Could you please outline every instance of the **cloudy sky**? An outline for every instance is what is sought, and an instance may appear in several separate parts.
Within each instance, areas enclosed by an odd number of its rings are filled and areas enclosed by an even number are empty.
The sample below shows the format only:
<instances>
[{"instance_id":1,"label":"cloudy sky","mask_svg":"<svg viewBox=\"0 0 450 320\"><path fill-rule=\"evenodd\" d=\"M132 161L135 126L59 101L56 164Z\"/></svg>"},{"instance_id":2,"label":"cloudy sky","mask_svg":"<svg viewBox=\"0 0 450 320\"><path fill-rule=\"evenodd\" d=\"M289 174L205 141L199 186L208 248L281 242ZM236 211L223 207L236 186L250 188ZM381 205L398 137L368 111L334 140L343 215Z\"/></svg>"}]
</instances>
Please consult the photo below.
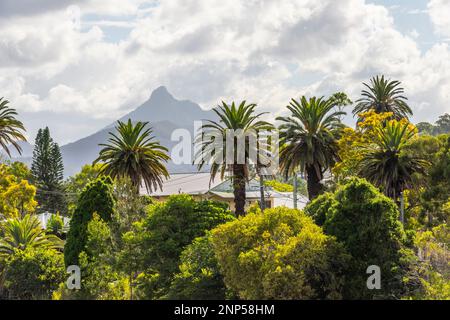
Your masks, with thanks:
<instances>
[{"instance_id":1,"label":"cloudy sky","mask_svg":"<svg viewBox=\"0 0 450 320\"><path fill-rule=\"evenodd\" d=\"M281 113L290 98L302 95L328 95L336 91L345 91L354 99L358 98L362 82L379 73L402 81L415 114L413 121L435 121L439 115L450 111L450 0L216 0L77 0L0 0L0 95L11 101L11 106L17 109L29 132L29 138L34 139L37 128L48 125L57 141L63 144L85 136L105 126L147 100L152 90L164 84L175 97L196 101L204 108L210 108L221 100L250 100L276 115Z\"/></svg>"}]
</instances>

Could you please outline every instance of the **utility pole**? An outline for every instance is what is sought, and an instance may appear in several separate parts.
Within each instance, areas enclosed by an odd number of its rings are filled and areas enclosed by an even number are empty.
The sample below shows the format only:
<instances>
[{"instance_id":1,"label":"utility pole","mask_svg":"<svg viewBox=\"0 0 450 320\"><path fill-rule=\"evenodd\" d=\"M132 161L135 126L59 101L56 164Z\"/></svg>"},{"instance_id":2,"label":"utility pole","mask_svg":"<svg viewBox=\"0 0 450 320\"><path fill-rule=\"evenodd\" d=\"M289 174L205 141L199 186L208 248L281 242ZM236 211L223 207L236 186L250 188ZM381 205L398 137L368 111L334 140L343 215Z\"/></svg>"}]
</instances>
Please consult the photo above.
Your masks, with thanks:
<instances>
[{"instance_id":1,"label":"utility pole","mask_svg":"<svg viewBox=\"0 0 450 320\"><path fill-rule=\"evenodd\" d=\"M404 193L402 190L401 194L401 198L400 211L400 220L403 225L405 223L404 214L405 206L404 197Z\"/></svg>"},{"instance_id":2,"label":"utility pole","mask_svg":"<svg viewBox=\"0 0 450 320\"><path fill-rule=\"evenodd\" d=\"M265 206L264 189L264 178L262 174L259 175L260 189L260 207L261 211L263 211L265 210Z\"/></svg>"},{"instance_id":3,"label":"utility pole","mask_svg":"<svg viewBox=\"0 0 450 320\"><path fill-rule=\"evenodd\" d=\"M298 187L297 176L297 172L294 173L293 184L294 186L293 195L294 209L297 209L297 199Z\"/></svg>"}]
</instances>

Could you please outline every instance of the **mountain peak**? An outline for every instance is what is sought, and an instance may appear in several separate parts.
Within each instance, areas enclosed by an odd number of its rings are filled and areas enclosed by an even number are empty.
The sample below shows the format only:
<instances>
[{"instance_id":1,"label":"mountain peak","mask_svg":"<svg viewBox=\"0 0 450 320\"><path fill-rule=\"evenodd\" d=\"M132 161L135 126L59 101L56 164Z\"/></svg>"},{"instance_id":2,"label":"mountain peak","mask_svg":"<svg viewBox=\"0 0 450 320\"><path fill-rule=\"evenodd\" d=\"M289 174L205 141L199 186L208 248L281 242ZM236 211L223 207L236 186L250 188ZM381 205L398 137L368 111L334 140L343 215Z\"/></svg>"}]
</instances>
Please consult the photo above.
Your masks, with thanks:
<instances>
[{"instance_id":1,"label":"mountain peak","mask_svg":"<svg viewBox=\"0 0 450 320\"><path fill-rule=\"evenodd\" d=\"M150 99L174 99L165 86L160 86L152 92Z\"/></svg>"}]
</instances>

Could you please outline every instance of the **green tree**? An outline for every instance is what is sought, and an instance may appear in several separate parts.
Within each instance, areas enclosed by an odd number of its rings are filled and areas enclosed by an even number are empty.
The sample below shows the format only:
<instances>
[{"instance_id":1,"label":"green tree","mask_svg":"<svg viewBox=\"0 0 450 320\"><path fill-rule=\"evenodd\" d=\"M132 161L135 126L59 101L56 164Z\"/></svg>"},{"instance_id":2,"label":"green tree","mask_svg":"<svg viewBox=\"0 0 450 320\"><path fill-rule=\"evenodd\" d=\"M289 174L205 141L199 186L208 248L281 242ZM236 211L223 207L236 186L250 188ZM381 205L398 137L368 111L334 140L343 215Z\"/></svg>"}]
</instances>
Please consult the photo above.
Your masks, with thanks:
<instances>
[{"instance_id":1,"label":"green tree","mask_svg":"<svg viewBox=\"0 0 450 320\"><path fill-rule=\"evenodd\" d=\"M414 242L421 262L417 272L419 280L422 285L419 290L413 293L411 298L423 300L450 300L450 247L450 224L442 224L427 231L420 231L415 234Z\"/></svg>"},{"instance_id":2,"label":"green tree","mask_svg":"<svg viewBox=\"0 0 450 320\"><path fill-rule=\"evenodd\" d=\"M116 200L116 209L112 221L114 232L120 237L125 232L131 230L133 224L147 217L147 207L155 202L150 196L136 194L134 188L133 184L129 178L122 178L115 181L113 193L114 197Z\"/></svg>"},{"instance_id":3,"label":"green tree","mask_svg":"<svg viewBox=\"0 0 450 320\"><path fill-rule=\"evenodd\" d=\"M253 146L249 143L250 137L256 138L259 132L274 129L270 123L259 120L264 113L255 113L256 104L248 104L243 100L238 106L233 101L230 106L224 102L213 110L220 120L219 122L209 120L207 123L202 126L202 132L196 137L196 141L201 143L201 147L197 153L196 158L198 165L198 170L200 170L207 164L212 163L210 167L211 179L212 181L219 172L222 179L227 171L231 172L234 192L235 212L237 216L244 215L245 211L246 194L245 190L251 166L250 160L251 149ZM227 157L227 134L234 133L233 142L233 159L231 164ZM245 139L245 146L244 159L238 162L238 144L240 139ZM215 140L220 138L220 142ZM242 130L240 134L238 130Z\"/></svg>"},{"instance_id":4,"label":"green tree","mask_svg":"<svg viewBox=\"0 0 450 320\"><path fill-rule=\"evenodd\" d=\"M438 120L437 119L435 127L436 129L436 133L439 134L446 134L450 133L450 114L445 114L441 116L440 116Z\"/></svg>"},{"instance_id":5,"label":"green tree","mask_svg":"<svg viewBox=\"0 0 450 320\"><path fill-rule=\"evenodd\" d=\"M419 122L421 123L417 123L416 126L419 132L419 134L428 135L434 135L435 131L435 127L433 124L426 122Z\"/></svg>"},{"instance_id":6,"label":"green tree","mask_svg":"<svg viewBox=\"0 0 450 320\"><path fill-rule=\"evenodd\" d=\"M424 175L429 164L426 160L422 158L403 151L404 147L415 137L415 130L407 123L399 122L395 121L389 121L383 126L377 128L377 134L374 142L365 146L361 150L362 158L358 165L359 169L359 175L365 178L375 185L383 189L386 195L397 201L401 194L405 189L409 189L417 187L419 183L416 178L418 173Z\"/></svg>"},{"instance_id":7,"label":"green tree","mask_svg":"<svg viewBox=\"0 0 450 320\"><path fill-rule=\"evenodd\" d=\"M148 217L136 225L136 229L132 234L128 234L128 242L140 245L134 250L142 253L140 270L146 273L141 278L143 283L142 287L144 298L161 298L166 295L173 276L177 273L180 262L180 255L186 246L192 243L195 238L204 236L206 232L218 225L234 219L225 204L208 201L195 201L188 195L171 196L166 203L157 203L149 207Z\"/></svg>"},{"instance_id":8,"label":"green tree","mask_svg":"<svg viewBox=\"0 0 450 320\"><path fill-rule=\"evenodd\" d=\"M286 177L294 174L298 170L306 173L309 198L313 199L319 195L322 189L321 182L324 172L332 167L338 159L338 149L337 140L340 132L343 126L338 117L346 113L333 111L334 106L332 101L321 98L312 97L308 100L303 96L300 101L292 100L288 108L291 113L291 117L280 117L276 119L282 122L279 128L281 149L280 154L280 168Z\"/></svg>"},{"instance_id":9,"label":"green tree","mask_svg":"<svg viewBox=\"0 0 450 320\"><path fill-rule=\"evenodd\" d=\"M115 201L112 192L112 180L108 177L102 177L87 185L87 186L81 194L79 198L78 203L70 223L70 228L68 233L64 251L65 262L67 266L75 264L78 264L79 253L86 250L85 249L87 238L87 227L92 218L93 214L96 213L105 221L110 221L114 211Z\"/></svg>"},{"instance_id":10,"label":"green tree","mask_svg":"<svg viewBox=\"0 0 450 320\"><path fill-rule=\"evenodd\" d=\"M0 145L10 158L11 154L9 149L12 145L21 155L22 150L17 141L27 141L24 135L25 129L21 121L16 119L17 113L16 111L8 106L9 101L4 99L5 98L0 98Z\"/></svg>"},{"instance_id":11,"label":"green tree","mask_svg":"<svg viewBox=\"0 0 450 320\"><path fill-rule=\"evenodd\" d=\"M398 220L399 214L396 204L378 191L375 187L365 180L358 178L349 178L333 193L327 193L320 196L307 206L306 212L313 217L319 224L323 224L325 233L336 237L345 247L352 257L346 287L346 297L354 299L365 299L379 297L399 297L403 289L402 276L406 274L407 266L404 261L407 253L404 249L406 237L401 224ZM381 290L369 290L366 284L367 278L366 269L372 265L380 266L381 272Z\"/></svg>"},{"instance_id":12,"label":"green tree","mask_svg":"<svg viewBox=\"0 0 450 320\"><path fill-rule=\"evenodd\" d=\"M413 114L411 109L407 103L407 99L404 95L404 89L400 87L401 82L397 81L392 81L389 79L385 79L384 75L380 76L376 76L370 80L370 84L362 83L367 88L361 92L362 98L356 101L356 105L353 111L354 116L369 111L372 109L379 113L392 112L395 119L399 120L403 118L407 118Z\"/></svg>"},{"instance_id":13,"label":"green tree","mask_svg":"<svg viewBox=\"0 0 450 320\"><path fill-rule=\"evenodd\" d=\"M88 184L96 180L101 176L102 164L98 164L94 165L87 164L82 167L81 171L74 175L68 178L65 182L65 190L70 193L80 195L81 193Z\"/></svg>"},{"instance_id":14,"label":"green tree","mask_svg":"<svg viewBox=\"0 0 450 320\"><path fill-rule=\"evenodd\" d=\"M136 237L133 231L135 230L134 226L147 217L147 212L148 206L154 203L150 196L136 194L133 186L129 178L123 178L115 181L114 196L117 199L116 204L116 208L110 224L111 231L114 247L117 257L117 269L127 275L129 286L130 300L136 299L133 288L135 284L135 280L140 271L141 259L144 249L141 242L141 235Z\"/></svg>"},{"instance_id":15,"label":"green tree","mask_svg":"<svg viewBox=\"0 0 450 320\"><path fill-rule=\"evenodd\" d=\"M66 204L62 186L64 170L62 156L58 144L54 142L50 135L48 127L41 129L38 132L35 143L35 147L33 153L33 160L31 169L33 182L38 187L37 200L40 206L40 211L66 212Z\"/></svg>"},{"instance_id":16,"label":"green tree","mask_svg":"<svg viewBox=\"0 0 450 320\"><path fill-rule=\"evenodd\" d=\"M336 92L329 99L339 112L342 112L345 107L353 104L352 100L348 97L346 93L342 92ZM340 119L342 120L342 116Z\"/></svg>"},{"instance_id":17,"label":"green tree","mask_svg":"<svg viewBox=\"0 0 450 320\"><path fill-rule=\"evenodd\" d=\"M346 267L349 257L345 252L340 244L322 232L321 228L313 223L312 219L300 211L283 207L279 207L255 213L250 213L246 216L218 227L212 231L212 241L215 253L227 287L243 299L340 299L344 288Z\"/></svg>"},{"instance_id":18,"label":"green tree","mask_svg":"<svg viewBox=\"0 0 450 320\"><path fill-rule=\"evenodd\" d=\"M181 252L179 271L174 277L169 290L168 298L172 300L222 300L227 299L228 295L219 267L209 235L196 239Z\"/></svg>"},{"instance_id":19,"label":"green tree","mask_svg":"<svg viewBox=\"0 0 450 320\"><path fill-rule=\"evenodd\" d=\"M28 248L24 250L17 250L10 256L6 262L5 281L4 285L10 299L29 300L40 299L51 299L53 291L57 289L59 284L65 280L66 276L62 254L56 250L39 248L39 249Z\"/></svg>"},{"instance_id":20,"label":"green tree","mask_svg":"<svg viewBox=\"0 0 450 320\"><path fill-rule=\"evenodd\" d=\"M101 173L111 176L113 179L126 177L130 178L135 188L137 194L143 180L148 192L162 187L163 178L167 178L169 174L164 164L171 158L167 154L167 148L163 147L159 142L154 140L151 128L147 128L148 122L137 122L134 126L130 118L127 123L118 121L117 129L117 134L110 132L110 136L109 143L99 145L104 147L100 152L99 156L94 162L94 164L102 162Z\"/></svg>"},{"instance_id":21,"label":"green tree","mask_svg":"<svg viewBox=\"0 0 450 320\"><path fill-rule=\"evenodd\" d=\"M30 170L27 165L19 161L16 161L9 164L9 172L13 175L20 181L20 180L24 180L31 181L32 179L32 175Z\"/></svg>"},{"instance_id":22,"label":"green tree","mask_svg":"<svg viewBox=\"0 0 450 320\"><path fill-rule=\"evenodd\" d=\"M102 176L100 172L101 172L102 164L91 165L87 164L82 167L81 171L73 176L69 177L64 183L64 189L68 196L68 211L71 216L76 207L77 200L81 193L88 184L94 181L98 178Z\"/></svg>"},{"instance_id":23,"label":"green tree","mask_svg":"<svg viewBox=\"0 0 450 320\"><path fill-rule=\"evenodd\" d=\"M54 299L75 300L123 300L129 298L129 284L125 274L117 269L117 254L113 239L111 230L108 222L104 221L98 214L94 213L86 228L86 244L84 250L79 255L79 264L81 271L81 290L67 290L64 283L53 296Z\"/></svg>"},{"instance_id":24,"label":"green tree","mask_svg":"<svg viewBox=\"0 0 450 320\"><path fill-rule=\"evenodd\" d=\"M407 214L417 221L421 226L432 227L450 221L450 210L446 211L446 205L450 200L450 134L445 135L433 136L421 136L410 143L406 146L404 152L414 157L422 158L431 163L425 175L419 175L418 177L423 183L424 187L417 190L410 190L407 195Z\"/></svg>"}]
</instances>

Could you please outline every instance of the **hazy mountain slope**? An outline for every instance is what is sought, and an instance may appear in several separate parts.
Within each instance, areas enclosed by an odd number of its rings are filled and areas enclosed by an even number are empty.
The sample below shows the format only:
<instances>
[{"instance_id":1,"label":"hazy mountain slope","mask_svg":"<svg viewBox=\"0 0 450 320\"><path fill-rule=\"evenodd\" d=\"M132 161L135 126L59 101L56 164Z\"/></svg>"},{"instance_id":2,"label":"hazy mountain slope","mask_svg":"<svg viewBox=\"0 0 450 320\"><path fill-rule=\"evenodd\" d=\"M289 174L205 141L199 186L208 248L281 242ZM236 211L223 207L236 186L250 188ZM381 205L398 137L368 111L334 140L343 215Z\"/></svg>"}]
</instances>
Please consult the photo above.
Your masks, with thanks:
<instances>
[{"instance_id":1,"label":"hazy mountain slope","mask_svg":"<svg viewBox=\"0 0 450 320\"><path fill-rule=\"evenodd\" d=\"M22 154L19 154L17 150L12 146L9 146L9 148L11 155L12 158L25 158L32 157L34 147L28 142L23 141L19 141L18 144L22 149ZM1 153L5 156L7 157L6 152L5 153L2 149Z\"/></svg>"},{"instance_id":2,"label":"hazy mountain slope","mask_svg":"<svg viewBox=\"0 0 450 320\"><path fill-rule=\"evenodd\" d=\"M87 163L92 163L97 157L101 148L99 144L107 142L109 133L113 128L106 128L90 136L64 146L60 149L63 155L65 168L65 175L68 176L75 174L80 170L81 166ZM168 121L163 121L152 124L153 134L159 142L170 150L177 142L173 142L170 140L172 131L181 127ZM196 169L191 165L175 165L171 160L168 164L168 168L171 173L193 172ZM192 132L193 130L187 127L185 128Z\"/></svg>"},{"instance_id":3,"label":"hazy mountain slope","mask_svg":"<svg viewBox=\"0 0 450 320\"><path fill-rule=\"evenodd\" d=\"M153 133L157 140L163 145L171 150L178 142L172 142L171 139L172 132L176 129L183 128L189 130L193 136L194 120L214 119L214 114L210 111L202 110L199 105L189 101L181 101L176 99L169 93L165 87L160 87L151 94L150 99L133 111L120 119L122 121L126 121L131 118L134 121L148 121L153 129ZM113 128L114 124L96 133L72 143L62 146L61 149L63 156L65 168L65 175L68 176L78 173L82 165L90 163L97 157L101 148L99 144L107 142L108 138L108 134ZM196 167L192 165L175 165L171 160L167 165L169 172L175 173L196 172Z\"/></svg>"},{"instance_id":4,"label":"hazy mountain slope","mask_svg":"<svg viewBox=\"0 0 450 320\"><path fill-rule=\"evenodd\" d=\"M167 90L165 87L158 87L151 95L148 101L130 113L122 117L120 121L126 121L131 118L133 122L140 121L148 121L153 129L153 133L157 140L163 145L171 150L178 142L172 142L171 139L172 132L176 129L183 128L189 130L193 136L194 121L214 118L213 112L202 110L199 105L189 101L183 101L175 99ZM61 151L63 156L66 177L78 173L83 165L92 163L97 157L101 148L98 144L107 143L109 132L114 129L115 122L109 126L89 136L68 144L61 147ZM170 173L177 173L196 172L196 167L192 165L175 165L171 160L167 166ZM18 160L31 165L32 150L32 146L28 144L21 144L24 149L23 155L19 159L18 154L14 154L14 160Z\"/></svg>"}]
</instances>

